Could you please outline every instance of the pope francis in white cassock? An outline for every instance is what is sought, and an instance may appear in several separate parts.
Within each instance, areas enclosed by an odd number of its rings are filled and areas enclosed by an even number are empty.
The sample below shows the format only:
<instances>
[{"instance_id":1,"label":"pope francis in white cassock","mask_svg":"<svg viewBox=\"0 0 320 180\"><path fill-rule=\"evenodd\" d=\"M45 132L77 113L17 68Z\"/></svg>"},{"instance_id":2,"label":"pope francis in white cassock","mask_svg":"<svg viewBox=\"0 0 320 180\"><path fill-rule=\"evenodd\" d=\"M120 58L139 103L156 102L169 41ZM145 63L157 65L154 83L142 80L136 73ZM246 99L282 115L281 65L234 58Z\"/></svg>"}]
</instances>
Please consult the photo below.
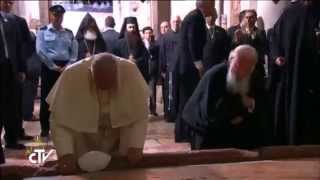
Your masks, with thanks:
<instances>
[{"instance_id":1,"label":"pope francis in white cassock","mask_svg":"<svg viewBox=\"0 0 320 180\"><path fill-rule=\"evenodd\" d=\"M148 117L148 98L150 94L148 86L134 63L107 53L102 53L78 62L65 69L47 97L47 101L50 107L51 115L50 119L51 127L52 139L57 151L58 159L58 168L62 174L72 174L79 165L81 169L88 171L100 170L107 166L107 162L96 165L102 167L91 167L89 160L96 164L95 159L104 158L107 160L110 156L127 156L129 161L134 163L138 161L142 158L142 152L144 144Z\"/></svg>"}]
</instances>

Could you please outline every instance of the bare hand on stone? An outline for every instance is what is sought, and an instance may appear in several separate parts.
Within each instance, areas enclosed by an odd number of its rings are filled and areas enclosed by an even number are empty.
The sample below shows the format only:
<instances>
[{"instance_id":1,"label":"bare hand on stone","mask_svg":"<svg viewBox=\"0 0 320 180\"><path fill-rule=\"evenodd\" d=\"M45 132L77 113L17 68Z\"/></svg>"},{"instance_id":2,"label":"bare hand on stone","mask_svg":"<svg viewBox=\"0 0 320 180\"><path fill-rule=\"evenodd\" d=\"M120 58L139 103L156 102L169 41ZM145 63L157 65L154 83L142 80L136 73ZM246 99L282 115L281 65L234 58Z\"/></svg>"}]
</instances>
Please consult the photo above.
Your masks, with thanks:
<instances>
[{"instance_id":1,"label":"bare hand on stone","mask_svg":"<svg viewBox=\"0 0 320 180\"><path fill-rule=\"evenodd\" d=\"M242 123L243 121L243 117L239 116L235 117L235 118L231 120L231 124L234 125L238 125Z\"/></svg>"},{"instance_id":2,"label":"bare hand on stone","mask_svg":"<svg viewBox=\"0 0 320 180\"><path fill-rule=\"evenodd\" d=\"M129 148L128 150L127 157L130 165L135 165L140 161L142 160L143 156L143 152L141 148Z\"/></svg>"},{"instance_id":3,"label":"bare hand on stone","mask_svg":"<svg viewBox=\"0 0 320 180\"><path fill-rule=\"evenodd\" d=\"M59 173L65 175L69 174L73 174L77 173L78 170L75 158L73 154L68 154L63 156L59 158L58 159L58 169Z\"/></svg>"}]
</instances>

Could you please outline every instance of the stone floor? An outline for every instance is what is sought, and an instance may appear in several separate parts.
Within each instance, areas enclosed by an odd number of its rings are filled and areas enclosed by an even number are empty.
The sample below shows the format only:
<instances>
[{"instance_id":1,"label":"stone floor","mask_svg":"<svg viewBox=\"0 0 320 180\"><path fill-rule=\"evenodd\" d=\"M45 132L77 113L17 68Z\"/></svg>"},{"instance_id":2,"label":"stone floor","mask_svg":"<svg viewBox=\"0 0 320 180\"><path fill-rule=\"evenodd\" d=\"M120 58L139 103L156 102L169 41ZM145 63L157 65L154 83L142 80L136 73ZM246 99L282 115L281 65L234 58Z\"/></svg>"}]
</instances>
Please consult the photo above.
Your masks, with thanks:
<instances>
[{"instance_id":1,"label":"stone floor","mask_svg":"<svg viewBox=\"0 0 320 180\"><path fill-rule=\"evenodd\" d=\"M196 165L175 167L140 169L134 170L112 171L87 174L75 176L64 176L46 177L30 178L26 180L106 180L320 180L320 159L302 159L300 160L288 160L266 161L248 162L236 163L220 164Z\"/></svg>"}]
</instances>

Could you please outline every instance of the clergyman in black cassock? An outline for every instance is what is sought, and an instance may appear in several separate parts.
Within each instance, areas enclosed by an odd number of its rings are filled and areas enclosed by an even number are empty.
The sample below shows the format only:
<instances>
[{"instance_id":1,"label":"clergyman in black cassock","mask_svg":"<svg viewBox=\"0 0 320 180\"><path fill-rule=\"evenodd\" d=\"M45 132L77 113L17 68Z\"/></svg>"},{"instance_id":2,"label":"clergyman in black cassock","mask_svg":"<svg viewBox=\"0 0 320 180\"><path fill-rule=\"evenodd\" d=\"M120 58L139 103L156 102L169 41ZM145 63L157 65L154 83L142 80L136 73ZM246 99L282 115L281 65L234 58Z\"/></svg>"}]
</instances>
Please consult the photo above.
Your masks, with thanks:
<instances>
[{"instance_id":1,"label":"clergyman in black cassock","mask_svg":"<svg viewBox=\"0 0 320 180\"><path fill-rule=\"evenodd\" d=\"M93 18L88 12L82 20L78 29L78 31L75 37L77 39L78 43L78 60L80 60L87 57L92 56L99 53L106 52L107 48L106 47L107 45L104 40L102 34L101 34L94 18Z\"/></svg>"},{"instance_id":2,"label":"clergyman in black cassock","mask_svg":"<svg viewBox=\"0 0 320 180\"><path fill-rule=\"evenodd\" d=\"M149 71L148 66L148 60L149 54L146 48L145 47L141 37L139 31L138 21L137 21L136 17L126 17L124 20L120 33L118 42L115 54L120 57L122 57L128 59L134 59L136 64L146 81L150 80L149 79L148 75ZM128 29L129 28L132 30L128 31Z\"/></svg>"},{"instance_id":3,"label":"clergyman in black cassock","mask_svg":"<svg viewBox=\"0 0 320 180\"><path fill-rule=\"evenodd\" d=\"M268 145L271 141L271 127L265 115L266 114L263 99L258 96L262 93L255 92L254 85L256 83L254 78L249 78L248 89L246 93L234 92L228 88L227 74L231 73L230 60L229 63L225 62L215 65L204 75L192 96L188 101L183 112L183 118L185 122L190 128L191 134L190 141L192 149L231 148L229 147L240 148L254 148L260 145ZM255 101L254 109L250 111L248 107L244 104L243 97L249 97L254 99ZM236 117L241 117L243 121L237 122ZM253 72L250 77L254 76Z\"/></svg>"},{"instance_id":4,"label":"clergyman in black cassock","mask_svg":"<svg viewBox=\"0 0 320 180\"><path fill-rule=\"evenodd\" d=\"M319 46L316 45L317 37L319 42L320 16L320 2L316 1L306 1L290 4L280 17L273 28L273 33L271 51L275 61L273 64L278 71L274 71L274 81L272 86L274 88L275 95L274 114L276 134L276 139L278 144L320 144L320 123L319 119L320 113L319 109L320 105L320 90L319 71L320 65Z\"/></svg>"},{"instance_id":5,"label":"clergyman in black cassock","mask_svg":"<svg viewBox=\"0 0 320 180\"><path fill-rule=\"evenodd\" d=\"M178 99L177 76L177 69L174 69L175 58L177 58L177 50L181 23L181 19L178 15L171 20L171 26L172 30L168 31L167 33L163 35L159 46L160 71L162 76L164 76L163 86L163 90L164 108L165 118L170 122L174 122L177 116L178 110L178 104L177 99Z\"/></svg>"}]
</instances>

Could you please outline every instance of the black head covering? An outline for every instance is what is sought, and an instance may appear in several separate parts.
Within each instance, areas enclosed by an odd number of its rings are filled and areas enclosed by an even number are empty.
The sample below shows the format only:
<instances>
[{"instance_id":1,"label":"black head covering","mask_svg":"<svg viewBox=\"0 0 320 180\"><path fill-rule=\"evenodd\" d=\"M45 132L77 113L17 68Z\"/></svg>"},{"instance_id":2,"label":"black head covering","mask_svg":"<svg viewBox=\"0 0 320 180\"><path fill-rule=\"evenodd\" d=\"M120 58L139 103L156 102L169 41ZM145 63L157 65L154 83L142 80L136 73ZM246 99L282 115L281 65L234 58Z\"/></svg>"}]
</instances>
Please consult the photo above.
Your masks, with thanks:
<instances>
[{"instance_id":1,"label":"black head covering","mask_svg":"<svg viewBox=\"0 0 320 180\"><path fill-rule=\"evenodd\" d=\"M126 29L127 24L135 24L137 32L136 30L136 32L140 39L141 39L140 32L139 34L139 29L138 22L136 17L127 17L123 20L125 21L123 22L119 37L119 39L123 38L123 36L124 38L127 30Z\"/></svg>"},{"instance_id":2,"label":"black head covering","mask_svg":"<svg viewBox=\"0 0 320 180\"><path fill-rule=\"evenodd\" d=\"M103 38L101 33L98 27L95 19L94 19L88 12L82 20L79 27L76 35L76 39L78 40L82 40L84 37L85 32L87 31L90 26L93 27L93 28L97 34L97 40L100 39L103 41Z\"/></svg>"},{"instance_id":3,"label":"black head covering","mask_svg":"<svg viewBox=\"0 0 320 180\"><path fill-rule=\"evenodd\" d=\"M49 12L56 14L64 14L65 12L65 10L63 6L59 5L53 5L55 6L51 6L49 9Z\"/></svg>"},{"instance_id":4,"label":"black head covering","mask_svg":"<svg viewBox=\"0 0 320 180\"><path fill-rule=\"evenodd\" d=\"M98 27L95 19L94 19L88 12L82 20L78 29L77 33L75 37L78 41L79 42L84 40L84 35L91 25L95 31L97 35L96 44L97 42L98 46L104 48L102 49L106 49L106 45L102 35Z\"/></svg>"}]
</instances>

